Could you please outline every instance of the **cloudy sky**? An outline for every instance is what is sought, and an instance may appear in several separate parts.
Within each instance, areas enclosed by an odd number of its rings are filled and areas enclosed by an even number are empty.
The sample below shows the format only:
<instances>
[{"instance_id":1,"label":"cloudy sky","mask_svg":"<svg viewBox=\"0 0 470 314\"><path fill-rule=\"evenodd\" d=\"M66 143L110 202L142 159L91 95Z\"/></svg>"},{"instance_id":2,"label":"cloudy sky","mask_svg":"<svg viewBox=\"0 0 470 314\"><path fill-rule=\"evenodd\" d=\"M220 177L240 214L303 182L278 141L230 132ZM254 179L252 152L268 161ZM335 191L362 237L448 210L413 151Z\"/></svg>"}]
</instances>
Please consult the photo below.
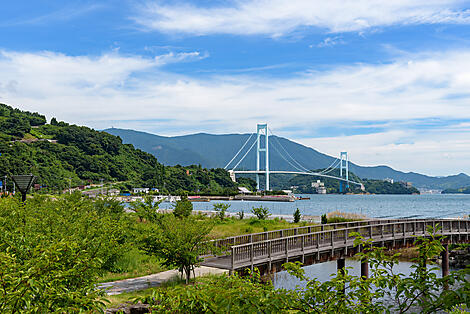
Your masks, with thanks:
<instances>
[{"instance_id":1,"label":"cloudy sky","mask_svg":"<svg viewBox=\"0 0 470 314\"><path fill-rule=\"evenodd\" d=\"M415 171L432 175L447 175L470 171L470 1L452 0L232 0L167 1L153 0L114 0L92 1L17 0L2 2L0 25L0 101L26 110L38 111L51 117L100 129L109 127L130 128L162 135L178 135L198 132L219 133L252 133L258 122L267 122L275 133L335 156L342 150L348 151L352 161L362 165L386 164L403 171Z\"/></svg>"}]
</instances>

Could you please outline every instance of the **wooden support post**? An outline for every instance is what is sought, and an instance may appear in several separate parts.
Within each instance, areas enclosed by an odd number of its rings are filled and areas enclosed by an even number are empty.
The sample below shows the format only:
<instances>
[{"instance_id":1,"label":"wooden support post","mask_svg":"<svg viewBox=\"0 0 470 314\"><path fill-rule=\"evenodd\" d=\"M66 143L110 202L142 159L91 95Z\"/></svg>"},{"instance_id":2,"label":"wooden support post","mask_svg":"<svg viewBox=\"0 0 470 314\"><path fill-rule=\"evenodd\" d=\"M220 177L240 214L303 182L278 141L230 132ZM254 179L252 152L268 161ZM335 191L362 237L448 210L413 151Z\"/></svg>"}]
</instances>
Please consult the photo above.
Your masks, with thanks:
<instances>
[{"instance_id":1,"label":"wooden support post","mask_svg":"<svg viewBox=\"0 0 470 314\"><path fill-rule=\"evenodd\" d=\"M285 241L285 251L286 257L286 261L287 263L289 259L288 258L288 238L286 238Z\"/></svg>"},{"instance_id":2,"label":"wooden support post","mask_svg":"<svg viewBox=\"0 0 470 314\"><path fill-rule=\"evenodd\" d=\"M253 243L251 243L250 250L250 257L251 267L251 271L253 271L254 265L254 247Z\"/></svg>"},{"instance_id":3,"label":"wooden support post","mask_svg":"<svg viewBox=\"0 0 470 314\"><path fill-rule=\"evenodd\" d=\"M268 266L268 272L271 273L272 269L271 270L272 264L271 266L272 261L270 260L272 260L271 255L272 245L272 241L269 241L268 244L268 259L269 257Z\"/></svg>"},{"instance_id":4,"label":"wooden support post","mask_svg":"<svg viewBox=\"0 0 470 314\"><path fill-rule=\"evenodd\" d=\"M444 250L441 252L442 262L442 277L448 276L449 274L449 258L448 243L444 243L443 246L444 246ZM447 282L444 285L444 289L447 290L449 289Z\"/></svg>"},{"instance_id":5,"label":"wooden support post","mask_svg":"<svg viewBox=\"0 0 470 314\"><path fill-rule=\"evenodd\" d=\"M361 261L361 276L364 280L365 279L369 278L369 266L367 258L363 258Z\"/></svg>"},{"instance_id":6,"label":"wooden support post","mask_svg":"<svg viewBox=\"0 0 470 314\"><path fill-rule=\"evenodd\" d=\"M302 264L305 264L305 255L304 251L305 241L304 239L305 237L304 234L301 238L301 242L302 256Z\"/></svg>"},{"instance_id":7,"label":"wooden support post","mask_svg":"<svg viewBox=\"0 0 470 314\"><path fill-rule=\"evenodd\" d=\"M234 268L235 264L235 251L234 247L231 247L231 266L230 275L233 275L233 271L235 267Z\"/></svg>"},{"instance_id":8,"label":"wooden support post","mask_svg":"<svg viewBox=\"0 0 470 314\"><path fill-rule=\"evenodd\" d=\"M340 273L344 274L345 268L345 259L344 257L337 260L337 269L338 273ZM345 286L344 287L343 285L341 293L345 294Z\"/></svg>"}]
</instances>

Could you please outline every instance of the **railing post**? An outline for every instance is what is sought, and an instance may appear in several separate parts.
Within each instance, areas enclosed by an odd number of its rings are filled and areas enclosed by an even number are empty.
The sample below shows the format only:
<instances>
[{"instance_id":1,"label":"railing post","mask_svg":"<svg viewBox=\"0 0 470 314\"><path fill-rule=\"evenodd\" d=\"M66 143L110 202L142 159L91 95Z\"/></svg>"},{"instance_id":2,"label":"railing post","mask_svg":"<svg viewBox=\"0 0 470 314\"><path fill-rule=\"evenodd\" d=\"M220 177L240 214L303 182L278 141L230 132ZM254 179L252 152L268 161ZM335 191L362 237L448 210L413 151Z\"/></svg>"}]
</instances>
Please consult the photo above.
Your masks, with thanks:
<instances>
[{"instance_id":1,"label":"railing post","mask_svg":"<svg viewBox=\"0 0 470 314\"><path fill-rule=\"evenodd\" d=\"M384 236L384 226L383 225L379 226L381 227L381 238L385 237Z\"/></svg>"},{"instance_id":2,"label":"railing post","mask_svg":"<svg viewBox=\"0 0 470 314\"><path fill-rule=\"evenodd\" d=\"M369 237L371 240L373 235L372 234L372 225L370 225L369 228Z\"/></svg>"},{"instance_id":3,"label":"railing post","mask_svg":"<svg viewBox=\"0 0 470 314\"><path fill-rule=\"evenodd\" d=\"M272 252L271 254L272 246L272 241L269 241L268 244L268 260L269 258L268 265L268 272L271 273L271 266L272 268L271 261L271 256Z\"/></svg>"},{"instance_id":4,"label":"railing post","mask_svg":"<svg viewBox=\"0 0 470 314\"><path fill-rule=\"evenodd\" d=\"M319 261L320 257L320 249L319 251L320 243L320 233L318 233L316 234L317 240L317 258Z\"/></svg>"},{"instance_id":5,"label":"railing post","mask_svg":"<svg viewBox=\"0 0 470 314\"><path fill-rule=\"evenodd\" d=\"M288 262L288 238L285 238L285 250L286 258L286 262Z\"/></svg>"},{"instance_id":6,"label":"railing post","mask_svg":"<svg viewBox=\"0 0 470 314\"><path fill-rule=\"evenodd\" d=\"M232 245L231 250L231 266L230 275L232 275L235 268L234 266L235 262L235 249Z\"/></svg>"},{"instance_id":7,"label":"railing post","mask_svg":"<svg viewBox=\"0 0 470 314\"><path fill-rule=\"evenodd\" d=\"M306 263L305 262L305 255L304 250L305 242L304 244L305 240L305 235L302 235L301 238L301 242L302 258L302 264Z\"/></svg>"},{"instance_id":8,"label":"railing post","mask_svg":"<svg viewBox=\"0 0 470 314\"><path fill-rule=\"evenodd\" d=\"M251 243L250 250L250 257L251 267L251 271L253 271L254 265L254 247L253 243Z\"/></svg>"}]
</instances>

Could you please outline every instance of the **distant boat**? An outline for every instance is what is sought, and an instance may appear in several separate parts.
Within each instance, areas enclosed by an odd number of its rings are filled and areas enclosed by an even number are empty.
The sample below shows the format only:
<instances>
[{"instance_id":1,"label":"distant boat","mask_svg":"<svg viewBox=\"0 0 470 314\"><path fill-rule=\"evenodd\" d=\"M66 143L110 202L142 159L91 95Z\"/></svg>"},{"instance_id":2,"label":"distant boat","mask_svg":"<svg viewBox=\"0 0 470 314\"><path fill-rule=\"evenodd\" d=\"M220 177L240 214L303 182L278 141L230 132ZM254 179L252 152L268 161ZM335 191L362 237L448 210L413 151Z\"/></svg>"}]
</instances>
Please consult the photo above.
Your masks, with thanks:
<instances>
[{"instance_id":1,"label":"distant boat","mask_svg":"<svg viewBox=\"0 0 470 314\"><path fill-rule=\"evenodd\" d=\"M310 200L310 197L298 197L297 200Z\"/></svg>"}]
</instances>

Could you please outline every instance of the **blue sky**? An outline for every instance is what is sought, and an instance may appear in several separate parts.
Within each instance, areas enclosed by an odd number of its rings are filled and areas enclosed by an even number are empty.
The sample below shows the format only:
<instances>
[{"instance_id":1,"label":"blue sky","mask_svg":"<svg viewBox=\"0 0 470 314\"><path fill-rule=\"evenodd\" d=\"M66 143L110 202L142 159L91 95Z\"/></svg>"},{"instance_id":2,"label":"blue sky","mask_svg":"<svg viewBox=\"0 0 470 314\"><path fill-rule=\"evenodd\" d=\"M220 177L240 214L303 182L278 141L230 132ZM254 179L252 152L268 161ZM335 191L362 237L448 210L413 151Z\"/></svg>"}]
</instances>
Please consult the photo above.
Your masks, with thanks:
<instances>
[{"instance_id":1,"label":"blue sky","mask_svg":"<svg viewBox=\"0 0 470 314\"><path fill-rule=\"evenodd\" d=\"M156 0L124 1L5 1L1 4L0 39L0 101L28 110L38 111L60 119L101 129L111 126L141 130L163 135L178 135L196 132L223 133L253 132L256 122L268 122L274 132L332 155L347 149L353 162L364 165L386 164L405 171L417 171L432 175L447 175L470 171L470 2L457 0L400 1L344 0L319 1L311 0L163 1Z\"/></svg>"}]
</instances>

